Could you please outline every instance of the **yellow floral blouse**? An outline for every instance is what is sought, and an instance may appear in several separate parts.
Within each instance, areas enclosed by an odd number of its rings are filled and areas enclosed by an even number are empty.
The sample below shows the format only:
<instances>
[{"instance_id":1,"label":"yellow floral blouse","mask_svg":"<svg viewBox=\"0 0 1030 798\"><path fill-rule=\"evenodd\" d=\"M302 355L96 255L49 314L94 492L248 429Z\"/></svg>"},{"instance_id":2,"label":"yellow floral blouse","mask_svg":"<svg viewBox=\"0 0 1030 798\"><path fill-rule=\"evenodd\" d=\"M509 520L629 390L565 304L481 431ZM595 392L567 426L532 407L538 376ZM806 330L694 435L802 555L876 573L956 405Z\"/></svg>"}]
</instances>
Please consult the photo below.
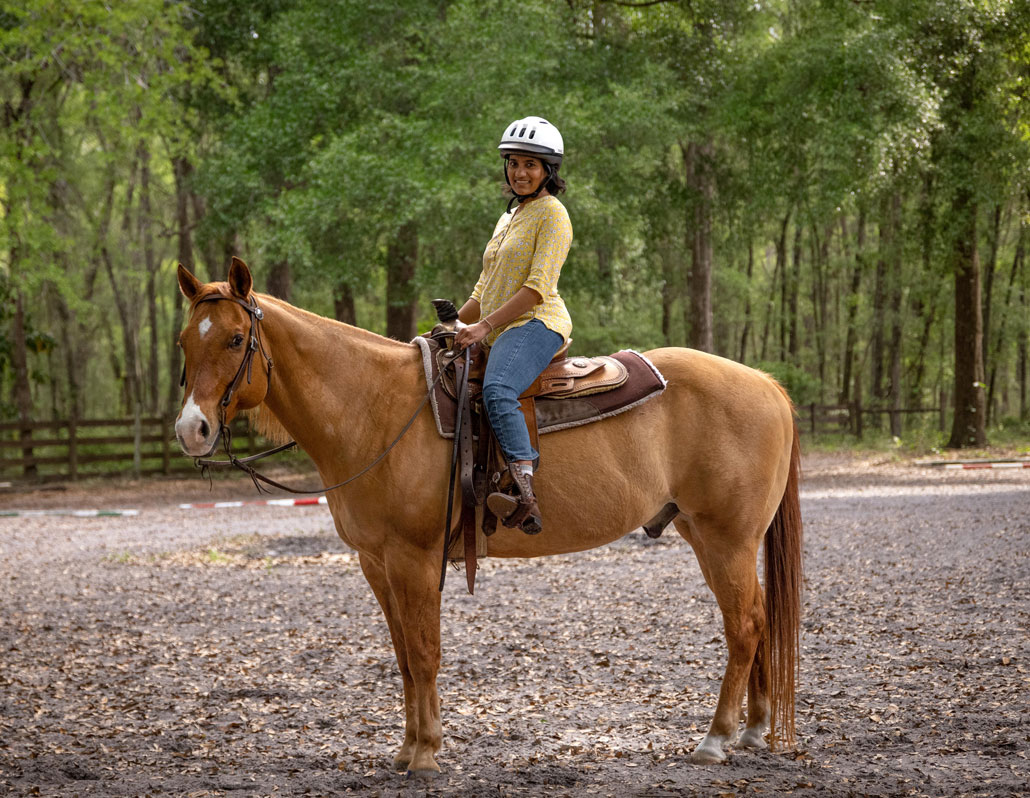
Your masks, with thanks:
<instances>
[{"instance_id":1,"label":"yellow floral blouse","mask_svg":"<svg viewBox=\"0 0 1030 798\"><path fill-rule=\"evenodd\" d=\"M528 203L517 213L506 213L501 216L484 253L482 272L471 296L482 306L480 318L484 318L502 305L522 287L529 287L541 295L543 301L504 327L488 335L485 342L490 346L502 330L523 325L535 318L568 341L572 330L572 321L564 302L558 293L557 282L573 238L572 226L565 206L555 196L546 196Z\"/></svg>"}]
</instances>

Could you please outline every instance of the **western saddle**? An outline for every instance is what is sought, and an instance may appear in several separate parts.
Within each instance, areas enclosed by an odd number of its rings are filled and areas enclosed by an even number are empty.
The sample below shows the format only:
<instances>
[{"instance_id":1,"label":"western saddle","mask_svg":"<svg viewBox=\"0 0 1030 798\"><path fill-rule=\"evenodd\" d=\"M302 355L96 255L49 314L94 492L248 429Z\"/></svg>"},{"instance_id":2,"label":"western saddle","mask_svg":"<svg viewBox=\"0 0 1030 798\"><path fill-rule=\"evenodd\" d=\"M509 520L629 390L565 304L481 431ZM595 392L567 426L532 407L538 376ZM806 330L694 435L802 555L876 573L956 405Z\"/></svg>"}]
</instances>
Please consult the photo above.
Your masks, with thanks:
<instances>
[{"instance_id":1,"label":"western saddle","mask_svg":"<svg viewBox=\"0 0 1030 798\"><path fill-rule=\"evenodd\" d=\"M451 515L455 475L460 474L462 505L460 523L468 589L473 594L476 566L475 524L477 508L483 508L482 532L488 536L496 531L497 519L484 502L491 483L498 490L509 488L504 461L480 399L488 354L478 345L471 347L466 358L451 349L457 325L457 312L450 300L432 300L440 322L426 337L438 344L435 357L442 373L441 382L444 391L456 401L455 438L451 468L451 482L440 585L443 589L452 540L452 520ZM628 375L626 365L611 357L567 357L570 340L556 354L550 363L519 399L534 450L538 448L536 400L540 398L572 398L601 392L615 388L626 382Z\"/></svg>"}]
</instances>

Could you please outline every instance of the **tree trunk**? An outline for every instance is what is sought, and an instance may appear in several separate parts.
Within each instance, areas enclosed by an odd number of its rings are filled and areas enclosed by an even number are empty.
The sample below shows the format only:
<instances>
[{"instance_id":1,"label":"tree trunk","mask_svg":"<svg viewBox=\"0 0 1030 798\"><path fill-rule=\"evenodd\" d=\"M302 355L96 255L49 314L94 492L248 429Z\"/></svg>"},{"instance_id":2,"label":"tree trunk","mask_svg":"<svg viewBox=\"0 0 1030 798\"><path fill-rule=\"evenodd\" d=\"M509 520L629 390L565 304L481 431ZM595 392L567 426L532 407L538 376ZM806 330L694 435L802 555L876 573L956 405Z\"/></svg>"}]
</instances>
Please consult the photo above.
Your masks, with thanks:
<instances>
[{"instance_id":1,"label":"tree trunk","mask_svg":"<svg viewBox=\"0 0 1030 798\"><path fill-rule=\"evenodd\" d=\"M983 320L983 355L985 374L991 367L989 345L991 338L991 317L993 290L998 254L1000 243L1002 209L1000 204L996 204L992 215L990 237L990 244L988 261L982 270L983 290L982 308Z\"/></svg>"},{"instance_id":2,"label":"tree trunk","mask_svg":"<svg viewBox=\"0 0 1030 798\"><path fill-rule=\"evenodd\" d=\"M673 346L672 333L672 320L673 306L676 299L678 283L676 265L673 259L674 248L671 241L668 237L663 236L658 249L662 272L661 301L662 310L661 321L661 331L665 346Z\"/></svg>"},{"instance_id":3,"label":"tree trunk","mask_svg":"<svg viewBox=\"0 0 1030 798\"><path fill-rule=\"evenodd\" d=\"M266 283L266 289L268 294L287 302L291 301L292 285L292 272L288 261L283 260L272 263Z\"/></svg>"},{"instance_id":4,"label":"tree trunk","mask_svg":"<svg viewBox=\"0 0 1030 798\"><path fill-rule=\"evenodd\" d=\"M773 297L775 294L776 275L780 278L779 359L786 360L787 351L786 346L788 282L786 263L786 239L793 208L789 206L781 224L781 229L776 245L776 262L774 268ZM765 348L763 343L763 361L765 357Z\"/></svg>"},{"instance_id":5,"label":"tree trunk","mask_svg":"<svg viewBox=\"0 0 1030 798\"><path fill-rule=\"evenodd\" d=\"M417 335L417 300L415 286L415 280L418 252L418 234L416 225L412 220L402 226L387 248L387 309L386 318L387 336L404 341L411 341Z\"/></svg>"},{"instance_id":6,"label":"tree trunk","mask_svg":"<svg viewBox=\"0 0 1030 798\"><path fill-rule=\"evenodd\" d=\"M58 292L55 302L57 314L61 321L61 347L63 351L65 376L68 385L67 414L68 418L74 420L79 418L81 414L81 399L82 385L79 370L76 365L76 346L82 339L77 328L77 317Z\"/></svg>"},{"instance_id":7,"label":"tree trunk","mask_svg":"<svg viewBox=\"0 0 1030 798\"><path fill-rule=\"evenodd\" d=\"M156 284L158 265L155 255L152 228L150 186L150 152L142 143L139 148L140 170L139 226L143 252L144 264L147 276L146 289L147 314L149 321L149 354L147 366L147 405L151 413L156 414L159 410L159 318L156 294Z\"/></svg>"},{"instance_id":8,"label":"tree trunk","mask_svg":"<svg viewBox=\"0 0 1030 798\"><path fill-rule=\"evenodd\" d=\"M13 398L19 421L22 425L19 435L22 446L22 457L33 458L32 433L30 425L32 421L32 404L31 387L28 367L26 329L23 292L18 288L14 288L15 304L13 317L11 351L11 363L14 373ZM38 476L38 470L34 464L26 464L23 471L25 478L34 479ZM12 267L18 256L13 249L11 255Z\"/></svg>"},{"instance_id":9,"label":"tree trunk","mask_svg":"<svg viewBox=\"0 0 1030 798\"><path fill-rule=\"evenodd\" d=\"M189 181L193 171L192 165L184 156L175 157L172 162L176 194L176 217L177 261L188 268L191 272L196 273L193 252L192 232L189 215L190 196ZM178 345L178 339L183 323L183 297L178 287L169 287L173 292L173 301L169 343L168 374L169 380L165 406L165 414L170 417L175 415L180 401L181 388L179 384L182 366L181 351Z\"/></svg>"},{"instance_id":10,"label":"tree trunk","mask_svg":"<svg viewBox=\"0 0 1030 798\"><path fill-rule=\"evenodd\" d=\"M57 293L57 312L62 321L62 343L69 394L68 399L69 417L73 422L83 416L83 387L94 344L95 331L81 321L76 311L67 304L62 296ZM93 302L96 280L99 269L99 262L95 259L91 259L84 278L82 300L87 304Z\"/></svg>"},{"instance_id":11,"label":"tree trunk","mask_svg":"<svg viewBox=\"0 0 1030 798\"><path fill-rule=\"evenodd\" d=\"M133 302L126 297L120 286L120 282L115 273L113 263L106 245L102 245L101 254L109 280L122 328L122 341L124 349L127 411L137 417L143 405L142 396L142 377L138 345L139 317Z\"/></svg>"},{"instance_id":12,"label":"tree trunk","mask_svg":"<svg viewBox=\"0 0 1030 798\"><path fill-rule=\"evenodd\" d=\"M1030 417L1030 406L1028 406L1028 357L1030 357L1030 332L1025 324L1020 324L1017 343L1017 371L1019 387L1020 404L1019 417L1021 421L1026 422ZM1020 272L1018 277L1020 318L1026 319L1027 315L1027 300L1025 288L1025 258L1020 263Z\"/></svg>"},{"instance_id":13,"label":"tree trunk","mask_svg":"<svg viewBox=\"0 0 1030 798\"><path fill-rule=\"evenodd\" d=\"M917 352L914 356L914 365L907 393L912 404L918 407L922 403L923 385L930 339L938 308L939 283L933 276L933 260L935 233L934 226L933 191L933 177L928 173L924 178L923 189L920 203L919 222L921 226L921 258L924 283L929 282L929 296L926 302L917 290L912 301L913 318L924 320Z\"/></svg>"},{"instance_id":14,"label":"tree trunk","mask_svg":"<svg viewBox=\"0 0 1030 798\"><path fill-rule=\"evenodd\" d=\"M1003 313L1000 320L997 333L994 337L994 344L989 359L985 360L985 367L989 370L988 393L986 402L987 412L986 424L990 426L994 413L995 385L1003 346L1005 342L1010 304L1017 277L1022 271L1022 263L1024 259L1026 238L1024 225L1020 224L1020 229L1004 300L1001 306ZM985 327L985 338L987 332Z\"/></svg>"},{"instance_id":15,"label":"tree trunk","mask_svg":"<svg viewBox=\"0 0 1030 798\"><path fill-rule=\"evenodd\" d=\"M799 323L799 303L801 276L802 248L802 225L796 223L793 247L792 267L790 271L788 303L788 322L789 326L788 341L788 350L790 361L796 365L798 364L799 339L798 327Z\"/></svg>"},{"instance_id":16,"label":"tree trunk","mask_svg":"<svg viewBox=\"0 0 1030 798\"><path fill-rule=\"evenodd\" d=\"M738 360L742 363L746 362L747 346L751 332L752 322L751 283L753 275L754 259L754 242L749 236L748 247L748 254L746 272L746 285L744 319L744 323L740 339Z\"/></svg>"},{"instance_id":17,"label":"tree trunk","mask_svg":"<svg viewBox=\"0 0 1030 798\"><path fill-rule=\"evenodd\" d=\"M977 206L973 191L969 186L961 186L957 191L951 209L958 230L953 246L952 254L955 285L954 367L955 405L949 448L986 445L984 373L982 336L983 330L981 295L981 274L977 243Z\"/></svg>"},{"instance_id":18,"label":"tree trunk","mask_svg":"<svg viewBox=\"0 0 1030 798\"><path fill-rule=\"evenodd\" d=\"M874 281L872 330L870 347L871 351L871 392L873 397L881 403L886 396L885 363L885 352L888 282L888 269L886 253L889 247L890 235L890 224L886 201L881 207L879 223L879 249Z\"/></svg>"},{"instance_id":19,"label":"tree trunk","mask_svg":"<svg viewBox=\"0 0 1030 798\"><path fill-rule=\"evenodd\" d=\"M712 238L712 208L714 193L714 180L711 163L714 151L711 142L700 144L691 142L681 145L685 166L688 196L686 232L688 249L691 253L691 267L687 281L688 302L686 304L687 346L707 352L713 352L714 345L711 289L712 282L713 243Z\"/></svg>"},{"instance_id":20,"label":"tree trunk","mask_svg":"<svg viewBox=\"0 0 1030 798\"><path fill-rule=\"evenodd\" d=\"M349 284L341 281L337 284L334 294L334 313L336 320L353 326L357 325L355 302L352 289Z\"/></svg>"},{"instance_id":21,"label":"tree trunk","mask_svg":"<svg viewBox=\"0 0 1030 798\"><path fill-rule=\"evenodd\" d=\"M1028 358L1030 347L1030 337L1026 328L1022 327L1019 336L1017 348L1017 370L1019 386L1020 404L1019 418L1023 422L1030 420L1030 406L1028 406Z\"/></svg>"},{"instance_id":22,"label":"tree trunk","mask_svg":"<svg viewBox=\"0 0 1030 798\"><path fill-rule=\"evenodd\" d=\"M901 315L902 295L901 196L898 191L893 191L889 201L888 228L890 232L887 249L884 254L888 260L890 301L889 307L890 341L888 351L890 368L889 373L889 389L890 425L892 435L899 438L902 434L902 425L899 411L902 406L902 334L903 328Z\"/></svg>"},{"instance_id":23,"label":"tree trunk","mask_svg":"<svg viewBox=\"0 0 1030 798\"><path fill-rule=\"evenodd\" d=\"M913 303L913 317L922 320L923 324L916 353L913 357L914 362L907 394L910 403L916 406L922 404L923 394L923 381L925 377L927 356L931 335L936 318L938 305L937 290L931 293L929 304L924 304L921 300Z\"/></svg>"},{"instance_id":24,"label":"tree trunk","mask_svg":"<svg viewBox=\"0 0 1030 798\"><path fill-rule=\"evenodd\" d=\"M839 398L841 404L849 403L852 390L852 375L857 332L856 319L864 260L865 233L866 221L864 208L859 208L856 236L856 247L849 293L846 304L847 308L847 324L842 375ZM847 256L846 242L848 238L845 218L841 217L842 239L845 243L845 255Z\"/></svg>"},{"instance_id":25,"label":"tree trunk","mask_svg":"<svg viewBox=\"0 0 1030 798\"><path fill-rule=\"evenodd\" d=\"M828 325L828 294L829 248L832 235L832 227L828 227L820 237L817 227L813 224L811 230L812 278L812 300L814 323L814 340L817 357L817 369L819 380L820 403L824 402L824 394L826 383L826 376Z\"/></svg>"}]
</instances>

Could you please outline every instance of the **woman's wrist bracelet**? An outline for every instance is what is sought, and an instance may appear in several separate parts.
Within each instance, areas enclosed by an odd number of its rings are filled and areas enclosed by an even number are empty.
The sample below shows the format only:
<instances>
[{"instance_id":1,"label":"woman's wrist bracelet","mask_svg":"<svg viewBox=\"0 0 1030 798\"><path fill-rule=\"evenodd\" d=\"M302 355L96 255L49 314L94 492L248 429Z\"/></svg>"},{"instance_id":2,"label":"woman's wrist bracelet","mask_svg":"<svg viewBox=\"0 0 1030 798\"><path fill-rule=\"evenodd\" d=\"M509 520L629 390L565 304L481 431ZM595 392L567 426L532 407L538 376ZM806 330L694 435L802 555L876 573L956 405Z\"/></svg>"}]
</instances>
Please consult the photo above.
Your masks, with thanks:
<instances>
[{"instance_id":1,"label":"woman's wrist bracelet","mask_svg":"<svg viewBox=\"0 0 1030 798\"><path fill-rule=\"evenodd\" d=\"M495 328L493 324L488 320L489 319L485 317L480 321L487 324L490 329L490 333L493 333Z\"/></svg>"}]
</instances>

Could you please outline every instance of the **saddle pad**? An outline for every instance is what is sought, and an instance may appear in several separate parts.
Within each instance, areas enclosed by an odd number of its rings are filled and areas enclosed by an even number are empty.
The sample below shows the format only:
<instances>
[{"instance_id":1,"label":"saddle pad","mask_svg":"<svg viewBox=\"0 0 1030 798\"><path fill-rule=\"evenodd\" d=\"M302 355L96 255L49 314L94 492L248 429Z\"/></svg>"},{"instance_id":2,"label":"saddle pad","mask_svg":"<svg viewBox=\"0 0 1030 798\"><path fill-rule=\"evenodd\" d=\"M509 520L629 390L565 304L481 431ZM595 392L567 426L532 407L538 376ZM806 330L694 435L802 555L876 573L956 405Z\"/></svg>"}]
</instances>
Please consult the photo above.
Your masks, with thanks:
<instances>
[{"instance_id":1,"label":"saddle pad","mask_svg":"<svg viewBox=\"0 0 1030 798\"><path fill-rule=\"evenodd\" d=\"M629 410L660 394L668 384L657 368L643 355L633 350L623 350L610 356L626 368L628 375L623 383L612 390L568 398L541 397L536 399L538 433L543 434L578 426L607 418ZM454 438L455 402L438 383L431 396L431 406L438 431L443 438ZM427 384L432 384L436 376L436 359L433 355L439 346L435 341L419 336L412 341L420 347Z\"/></svg>"}]
</instances>

